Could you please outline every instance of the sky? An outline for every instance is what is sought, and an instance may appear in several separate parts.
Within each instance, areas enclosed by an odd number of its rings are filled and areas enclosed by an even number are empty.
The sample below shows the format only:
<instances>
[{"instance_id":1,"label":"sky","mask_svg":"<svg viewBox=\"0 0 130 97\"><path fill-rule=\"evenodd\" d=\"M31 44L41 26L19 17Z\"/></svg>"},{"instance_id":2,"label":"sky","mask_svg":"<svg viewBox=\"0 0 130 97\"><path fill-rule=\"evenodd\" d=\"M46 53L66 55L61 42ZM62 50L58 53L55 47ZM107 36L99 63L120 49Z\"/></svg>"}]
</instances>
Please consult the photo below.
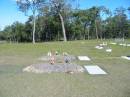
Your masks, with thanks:
<instances>
[{"instance_id":1,"label":"sky","mask_svg":"<svg viewBox=\"0 0 130 97\"><path fill-rule=\"evenodd\" d=\"M14 22L17 21L24 23L26 20L27 22L28 16L25 16L25 14L19 11L15 0L0 0L0 30L3 30L5 26L10 25ZM116 8L118 7L122 7L121 6L125 8L128 8L130 5L130 0L77 0L79 3L79 7L83 9L89 8L93 6L104 6L108 8L112 11ZM75 5L76 5L76 3L72 4Z\"/></svg>"}]
</instances>

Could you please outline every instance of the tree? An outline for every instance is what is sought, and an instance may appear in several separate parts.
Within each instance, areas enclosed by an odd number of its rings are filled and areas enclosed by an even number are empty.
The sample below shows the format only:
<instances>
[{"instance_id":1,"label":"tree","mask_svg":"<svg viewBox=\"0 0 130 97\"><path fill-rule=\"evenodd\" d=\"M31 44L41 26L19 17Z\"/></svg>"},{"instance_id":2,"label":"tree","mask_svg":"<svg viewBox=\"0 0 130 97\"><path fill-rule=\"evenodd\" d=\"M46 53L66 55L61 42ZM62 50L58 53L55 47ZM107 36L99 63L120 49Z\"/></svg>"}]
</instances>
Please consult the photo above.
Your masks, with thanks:
<instances>
[{"instance_id":1,"label":"tree","mask_svg":"<svg viewBox=\"0 0 130 97\"><path fill-rule=\"evenodd\" d=\"M117 8L115 12L115 14L108 14L109 12L106 8L102 6L98 7L93 7L88 9L84 9L72 10L71 7L67 6L64 6L64 8L58 8L63 10L60 11L61 16L62 15L65 28L67 40L91 39L100 38L102 39L103 37L108 39L111 38L129 38L130 36L130 20L127 16L124 9L122 8ZM56 6L49 6L50 2L48 5L44 6L38 10L36 12L36 17L35 22L36 24L35 29L37 33L35 33L35 41L41 42L44 41L55 41L63 39L63 36L60 16L59 15L55 7ZM19 22L15 22L12 24L4 28L4 30L0 32L0 39L5 40L12 42L31 42L32 40L32 35L33 27L32 25L33 21L33 17L32 14L24 24ZM96 24L95 22L96 20Z\"/></svg>"},{"instance_id":2,"label":"tree","mask_svg":"<svg viewBox=\"0 0 130 97\"><path fill-rule=\"evenodd\" d=\"M108 10L105 6L101 6L99 7L100 11L100 18L101 16L100 21L100 36L101 40L102 40L105 28L103 27L105 27L107 23L106 19L109 17L111 17L111 13L109 9ZM105 40L105 37L104 38Z\"/></svg>"},{"instance_id":3,"label":"tree","mask_svg":"<svg viewBox=\"0 0 130 97\"><path fill-rule=\"evenodd\" d=\"M36 25L36 14L38 9L42 6L43 6L43 5L45 1L46 0L17 0L17 4L19 7L19 8L21 11L26 13L27 11L31 10L32 11L33 19L33 36L32 34L33 39L33 43L35 43L35 31L36 27L35 29Z\"/></svg>"},{"instance_id":4,"label":"tree","mask_svg":"<svg viewBox=\"0 0 130 97\"><path fill-rule=\"evenodd\" d=\"M99 7L95 7L95 6L89 9L89 17L91 21L93 26L94 26L96 35L96 38L99 39L98 32L98 27L97 27L99 22L98 22L100 18L100 8Z\"/></svg>"},{"instance_id":5,"label":"tree","mask_svg":"<svg viewBox=\"0 0 130 97\"><path fill-rule=\"evenodd\" d=\"M23 40L25 39L23 38L27 35L26 34L24 30L24 24L20 23L17 21L13 23L12 26L12 33L14 37L14 42L19 42Z\"/></svg>"},{"instance_id":6,"label":"tree","mask_svg":"<svg viewBox=\"0 0 130 97\"><path fill-rule=\"evenodd\" d=\"M64 20L62 14L62 13L65 9L67 5L68 6L65 0L50 0L50 5L51 3L52 10L55 14L59 15L61 22L62 27L62 31L64 38L65 43L67 40L66 36L66 32Z\"/></svg>"},{"instance_id":7,"label":"tree","mask_svg":"<svg viewBox=\"0 0 130 97\"><path fill-rule=\"evenodd\" d=\"M118 7L120 8L116 8L115 13L116 20L117 24L116 25L119 29L117 33L118 35L119 36L120 36L124 39L125 32L124 34L125 30L125 26L127 22L126 19L127 17L125 13L126 9L122 7Z\"/></svg>"},{"instance_id":8,"label":"tree","mask_svg":"<svg viewBox=\"0 0 130 97\"><path fill-rule=\"evenodd\" d=\"M6 26L3 31L3 33L5 37L6 40L11 42L12 40L13 42L13 35L12 30L12 26Z\"/></svg>"},{"instance_id":9,"label":"tree","mask_svg":"<svg viewBox=\"0 0 130 97\"><path fill-rule=\"evenodd\" d=\"M130 7L128 7L128 10L127 8L129 15L129 19L130 17Z\"/></svg>"},{"instance_id":10,"label":"tree","mask_svg":"<svg viewBox=\"0 0 130 97\"><path fill-rule=\"evenodd\" d=\"M90 39L90 35L89 37L90 32L90 28L91 22L87 22L86 24L85 22L84 30L84 34L86 30L85 30L87 26L87 31L88 41ZM85 33L84 39L86 39L85 35L86 37L86 35Z\"/></svg>"}]
</instances>

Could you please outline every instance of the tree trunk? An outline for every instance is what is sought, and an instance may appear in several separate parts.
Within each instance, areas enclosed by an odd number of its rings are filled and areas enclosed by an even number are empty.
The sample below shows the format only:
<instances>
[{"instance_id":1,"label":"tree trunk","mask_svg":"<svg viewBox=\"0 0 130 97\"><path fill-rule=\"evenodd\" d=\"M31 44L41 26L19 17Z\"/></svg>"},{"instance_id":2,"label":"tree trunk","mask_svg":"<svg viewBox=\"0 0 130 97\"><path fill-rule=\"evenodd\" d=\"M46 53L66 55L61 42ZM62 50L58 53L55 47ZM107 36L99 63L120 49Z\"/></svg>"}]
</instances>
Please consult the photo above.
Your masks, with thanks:
<instances>
[{"instance_id":1,"label":"tree trunk","mask_svg":"<svg viewBox=\"0 0 130 97\"><path fill-rule=\"evenodd\" d=\"M36 21L35 10L33 12L33 37L32 35L33 39L33 44L35 44L35 33Z\"/></svg>"},{"instance_id":2,"label":"tree trunk","mask_svg":"<svg viewBox=\"0 0 130 97\"><path fill-rule=\"evenodd\" d=\"M123 33L123 42L125 38L125 36L124 31Z\"/></svg>"},{"instance_id":3,"label":"tree trunk","mask_svg":"<svg viewBox=\"0 0 130 97\"><path fill-rule=\"evenodd\" d=\"M87 28L88 32L88 41L89 39L89 27Z\"/></svg>"},{"instance_id":4,"label":"tree trunk","mask_svg":"<svg viewBox=\"0 0 130 97\"><path fill-rule=\"evenodd\" d=\"M97 39L99 39L98 35L97 26L96 20L95 19L95 23L96 35Z\"/></svg>"},{"instance_id":5,"label":"tree trunk","mask_svg":"<svg viewBox=\"0 0 130 97\"><path fill-rule=\"evenodd\" d=\"M86 38L86 24L85 22L84 29L84 41Z\"/></svg>"},{"instance_id":6,"label":"tree trunk","mask_svg":"<svg viewBox=\"0 0 130 97\"><path fill-rule=\"evenodd\" d=\"M65 43L67 41L65 29L64 22L62 15L59 13L59 15L61 22L62 26L62 30L64 38Z\"/></svg>"},{"instance_id":7,"label":"tree trunk","mask_svg":"<svg viewBox=\"0 0 130 97\"><path fill-rule=\"evenodd\" d=\"M102 31L100 34L101 42L103 40L102 35Z\"/></svg>"}]
</instances>

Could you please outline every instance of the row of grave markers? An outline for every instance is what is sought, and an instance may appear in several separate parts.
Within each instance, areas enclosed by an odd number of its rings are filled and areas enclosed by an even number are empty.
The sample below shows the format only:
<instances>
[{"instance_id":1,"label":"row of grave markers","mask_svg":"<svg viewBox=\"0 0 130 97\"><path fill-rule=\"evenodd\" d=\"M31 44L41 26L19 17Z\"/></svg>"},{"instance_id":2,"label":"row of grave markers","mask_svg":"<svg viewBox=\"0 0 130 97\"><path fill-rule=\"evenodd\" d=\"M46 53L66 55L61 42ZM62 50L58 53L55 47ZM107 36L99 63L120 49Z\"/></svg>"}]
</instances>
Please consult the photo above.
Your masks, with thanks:
<instances>
[{"instance_id":1,"label":"row of grave markers","mask_svg":"<svg viewBox=\"0 0 130 97\"><path fill-rule=\"evenodd\" d=\"M109 44L116 45L127 47L130 47L130 43L118 43L112 42Z\"/></svg>"},{"instance_id":2,"label":"row of grave markers","mask_svg":"<svg viewBox=\"0 0 130 97\"><path fill-rule=\"evenodd\" d=\"M117 45L125 47L130 47L130 43L120 43L112 42L109 44L116 45ZM121 58L128 60L130 60L130 56L121 56Z\"/></svg>"},{"instance_id":3,"label":"row of grave markers","mask_svg":"<svg viewBox=\"0 0 130 97\"><path fill-rule=\"evenodd\" d=\"M95 47L95 48L100 50L105 48L107 46L107 42L103 42L103 43L96 46ZM127 43L118 43L119 46L130 47L130 43L125 44ZM125 59L130 60L130 56L121 56L121 58ZM112 52L112 49L111 48L106 48L108 49L105 49L107 53L108 51L108 53ZM114 45L118 45L117 44L116 42L112 42L108 44Z\"/></svg>"},{"instance_id":4,"label":"row of grave markers","mask_svg":"<svg viewBox=\"0 0 130 97\"><path fill-rule=\"evenodd\" d=\"M103 74L107 74L104 70L99 67L100 66L94 65L93 66L91 65L89 66L84 66L86 70L88 73L94 75L101 74L105 75ZM105 46L106 47L108 45L107 42L103 42L103 43L96 46L95 47L95 48L101 50L102 48L103 50ZM90 61L91 59L87 56L78 56L79 60L84 61ZM130 47L130 44L123 43L119 43L118 45L120 46L129 47ZM130 60L130 56L121 56L121 58L125 59ZM110 52L108 53L112 52L112 49L111 48L104 49L107 51L105 52ZM108 44L117 45L117 44L118 43L113 42L112 42Z\"/></svg>"},{"instance_id":5,"label":"row of grave markers","mask_svg":"<svg viewBox=\"0 0 130 97\"><path fill-rule=\"evenodd\" d=\"M95 47L95 48L100 50L105 48L107 46L107 42L103 42L103 43L96 46ZM105 51L109 53L113 51L112 50L111 48L106 48Z\"/></svg>"},{"instance_id":6,"label":"row of grave markers","mask_svg":"<svg viewBox=\"0 0 130 97\"><path fill-rule=\"evenodd\" d=\"M90 66L87 65L85 66L84 67L88 73L94 75L101 74L105 75L103 74L107 74L105 71L98 66L96 65L92 65L94 66L90 65ZM91 59L87 56L78 56L78 59L81 61L90 61ZM129 57L125 56L120 56L125 59L130 60L130 55Z\"/></svg>"}]
</instances>

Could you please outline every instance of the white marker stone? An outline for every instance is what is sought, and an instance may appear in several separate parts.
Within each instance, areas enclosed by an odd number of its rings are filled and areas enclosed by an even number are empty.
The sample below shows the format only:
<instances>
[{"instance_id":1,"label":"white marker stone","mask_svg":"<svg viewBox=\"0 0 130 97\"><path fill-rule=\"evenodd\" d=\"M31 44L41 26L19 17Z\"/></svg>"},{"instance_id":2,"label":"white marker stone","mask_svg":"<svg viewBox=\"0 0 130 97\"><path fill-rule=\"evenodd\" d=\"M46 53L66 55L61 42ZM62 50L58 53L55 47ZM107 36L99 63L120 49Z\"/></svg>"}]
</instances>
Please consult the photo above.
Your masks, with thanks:
<instances>
[{"instance_id":1,"label":"white marker stone","mask_svg":"<svg viewBox=\"0 0 130 97\"><path fill-rule=\"evenodd\" d=\"M90 61L91 59L87 56L78 56L78 59L81 61Z\"/></svg>"},{"instance_id":2,"label":"white marker stone","mask_svg":"<svg viewBox=\"0 0 130 97\"><path fill-rule=\"evenodd\" d=\"M104 74L108 74L98 66L96 65L94 66L84 66L86 70L87 70L89 74L93 75Z\"/></svg>"}]
</instances>

